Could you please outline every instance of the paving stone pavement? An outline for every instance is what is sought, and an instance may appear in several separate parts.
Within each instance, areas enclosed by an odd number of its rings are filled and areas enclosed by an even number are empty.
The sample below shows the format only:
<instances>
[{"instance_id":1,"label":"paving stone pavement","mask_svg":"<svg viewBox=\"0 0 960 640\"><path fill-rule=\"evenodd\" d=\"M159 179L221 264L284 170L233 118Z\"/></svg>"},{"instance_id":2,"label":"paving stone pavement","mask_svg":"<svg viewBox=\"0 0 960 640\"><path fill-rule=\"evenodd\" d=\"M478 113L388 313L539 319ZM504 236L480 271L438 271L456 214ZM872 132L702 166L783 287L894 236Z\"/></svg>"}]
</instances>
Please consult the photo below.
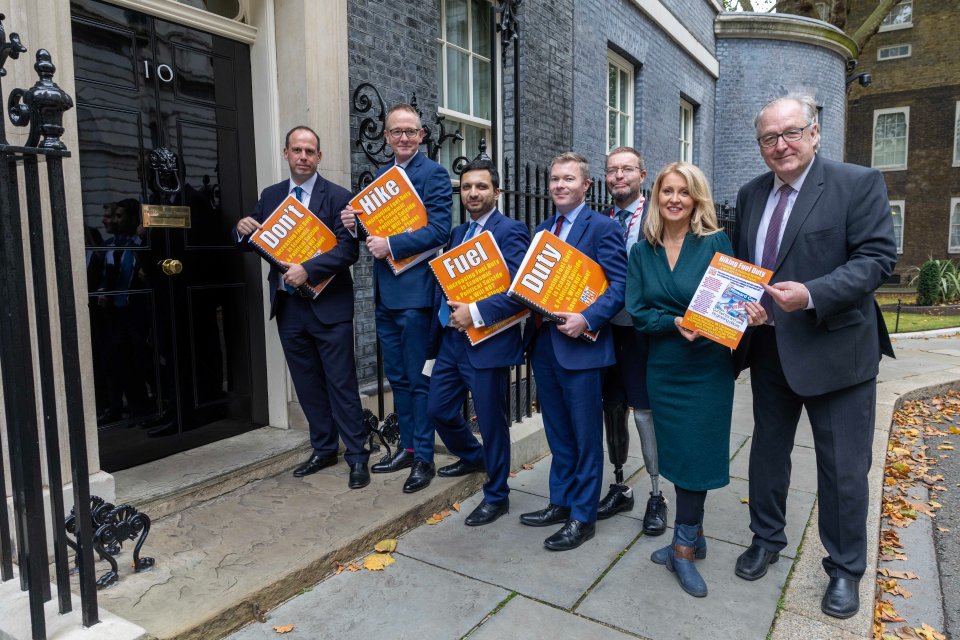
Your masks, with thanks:
<instances>
[{"instance_id":1,"label":"paving stone pavement","mask_svg":"<svg viewBox=\"0 0 960 640\"><path fill-rule=\"evenodd\" d=\"M749 542L746 476L752 426L750 384L742 377L736 386L731 443L731 484L708 495L705 522L709 557L697 563L711 592L705 599L695 599L683 593L671 572L648 561L650 552L669 542L670 532L656 539L642 535L640 524L650 482L635 440L626 469L638 500L634 511L598 523L597 536L579 549L562 553L546 552L541 541L554 530L524 527L516 520L520 513L546 504L549 455L511 480L511 512L490 526L475 528L463 527L463 518L481 500L478 493L463 502L461 509L437 525L417 527L400 538L395 564L378 573L364 571L333 576L268 613L265 623L254 623L228 637L232 640L275 638L274 625L295 625L285 638L357 637L490 640L495 638L604 639L640 638L654 640L693 638L851 639L869 637L875 569L876 539L868 551L868 572L861 584L861 612L845 622L825 617L818 608L827 579L819 565L824 552L817 536L815 459L808 422L801 422L794 450L792 484L788 500L788 546L763 579L749 583L733 576L734 561ZM882 361L870 495L878 495L891 412L899 399L924 394L960 379L960 340L948 337L896 340L899 359ZM872 500L868 531L875 539L880 499ZM674 488L664 481L663 492L672 501Z\"/></svg>"}]
</instances>

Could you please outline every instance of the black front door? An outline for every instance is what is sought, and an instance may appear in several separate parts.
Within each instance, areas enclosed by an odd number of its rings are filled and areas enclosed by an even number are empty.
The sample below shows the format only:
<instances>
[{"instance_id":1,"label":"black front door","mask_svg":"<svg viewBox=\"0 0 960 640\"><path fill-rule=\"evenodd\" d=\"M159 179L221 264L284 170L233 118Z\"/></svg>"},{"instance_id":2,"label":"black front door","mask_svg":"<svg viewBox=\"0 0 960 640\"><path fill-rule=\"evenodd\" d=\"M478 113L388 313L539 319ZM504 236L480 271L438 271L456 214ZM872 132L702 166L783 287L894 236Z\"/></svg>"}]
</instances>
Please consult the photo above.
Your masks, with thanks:
<instances>
[{"instance_id":1,"label":"black front door","mask_svg":"<svg viewBox=\"0 0 960 640\"><path fill-rule=\"evenodd\" d=\"M252 210L256 201L249 46L95 0L71 0L72 21L90 321L98 419L101 467L112 472L246 431L266 422L262 359L263 329L259 269L234 248L232 229L238 220ZM166 211L189 212L189 228L145 226L145 205L179 207Z\"/></svg>"}]
</instances>

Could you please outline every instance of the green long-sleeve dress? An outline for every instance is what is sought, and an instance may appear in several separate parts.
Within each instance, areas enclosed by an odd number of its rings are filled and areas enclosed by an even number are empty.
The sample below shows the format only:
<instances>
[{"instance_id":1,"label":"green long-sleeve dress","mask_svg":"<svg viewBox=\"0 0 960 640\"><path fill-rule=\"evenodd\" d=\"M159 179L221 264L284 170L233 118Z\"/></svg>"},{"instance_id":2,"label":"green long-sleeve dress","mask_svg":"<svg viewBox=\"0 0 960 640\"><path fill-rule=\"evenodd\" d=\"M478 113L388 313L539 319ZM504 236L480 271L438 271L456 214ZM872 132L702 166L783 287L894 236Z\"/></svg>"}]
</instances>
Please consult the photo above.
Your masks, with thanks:
<instances>
[{"instance_id":1,"label":"green long-sleeve dress","mask_svg":"<svg viewBox=\"0 0 960 640\"><path fill-rule=\"evenodd\" d=\"M729 481L729 443L735 376L731 350L701 336L691 343L681 336L674 324L674 318L683 315L715 252L732 255L732 245L723 231L701 237L687 233L673 271L669 267L665 247L654 247L644 240L636 243L630 252L626 294L626 308L634 320L635 328L650 336L647 382L656 435L660 473L676 485L689 490L708 490L725 486Z\"/></svg>"}]
</instances>

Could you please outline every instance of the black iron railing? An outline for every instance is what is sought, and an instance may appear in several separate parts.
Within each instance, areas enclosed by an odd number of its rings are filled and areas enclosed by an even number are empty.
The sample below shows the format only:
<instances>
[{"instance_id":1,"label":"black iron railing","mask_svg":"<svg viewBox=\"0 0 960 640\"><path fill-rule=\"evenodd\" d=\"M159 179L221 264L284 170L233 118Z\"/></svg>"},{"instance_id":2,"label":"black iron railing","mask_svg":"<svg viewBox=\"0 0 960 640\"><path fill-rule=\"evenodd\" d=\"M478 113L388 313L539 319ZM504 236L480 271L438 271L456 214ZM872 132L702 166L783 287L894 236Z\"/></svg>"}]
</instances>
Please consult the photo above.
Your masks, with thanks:
<instances>
[{"instance_id":1,"label":"black iron railing","mask_svg":"<svg viewBox=\"0 0 960 640\"><path fill-rule=\"evenodd\" d=\"M83 625L90 627L98 622L90 510L89 478L75 298L62 161L71 155L59 137L63 134L62 114L73 106L73 100L53 82L55 67L47 50L38 49L34 67L40 79L29 90L13 89L6 104L12 124L30 128L24 146L8 144L4 120L0 118L0 313L0 346L5 422L8 436L16 553L21 589L28 592L33 639L46 638L43 603L52 599L45 522L48 517L53 523L53 550L59 613L72 610L62 487L56 380L51 334L54 329L59 332L73 496L78 518L77 529L79 581ZM13 579L12 541L5 498L0 501L0 576L5 582ZM5 63L27 51L16 32L7 36L0 22L0 77L6 76ZM36 393L41 393L50 512L44 513L40 447L41 433L36 407ZM28 281L32 282L36 340L31 339L27 289ZM29 228L29 273L21 240L24 223ZM39 371L40 389L34 386L34 344ZM46 255L53 249L54 274L48 276ZM39 167L45 164L47 184L45 200ZM47 219L53 236L50 242L44 240L44 223ZM0 467L0 497L7 494ZM21 210L21 193L26 204L26 219ZM51 316L51 306L57 315L56 323ZM56 291L51 302L50 288Z\"/></svg>"}]
</instances>

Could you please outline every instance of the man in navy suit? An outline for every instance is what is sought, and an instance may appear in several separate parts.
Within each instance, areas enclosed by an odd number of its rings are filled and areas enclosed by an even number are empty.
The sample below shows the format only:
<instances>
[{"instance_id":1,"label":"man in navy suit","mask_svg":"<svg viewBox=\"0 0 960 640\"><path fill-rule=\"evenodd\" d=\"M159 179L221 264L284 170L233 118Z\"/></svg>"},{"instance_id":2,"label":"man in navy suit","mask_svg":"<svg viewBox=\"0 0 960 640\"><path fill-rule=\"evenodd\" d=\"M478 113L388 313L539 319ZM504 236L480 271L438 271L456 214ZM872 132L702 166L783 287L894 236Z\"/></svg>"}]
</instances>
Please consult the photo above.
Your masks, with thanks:
<instances>
[{"instance_id":1,"label":"man in navy suit","mask_svg":"<svg viewBox=\"0 0 960 640\"><path fill-rule=\"evenodd\" d=\"M352 490L369 484L368 453L364 446L365 433L354 359L353 314L353 283L349 268L358 258L358 242L342 225L338 214L352 197L348 191L326 180L317 173L321 155L318 135L307 126L297 126L287 133L283 155L289 166L290 178L264 189L252 215L241 219L236 226L238 248L250 250L248 238L288 195L293 195L307 206L337 236L337 245L326 252L300 264L284 263L286 273L272 266L268 278L271 305L270 318L276 316L279 336L300 404L308 421L313 452L310 458L293 472L297 478L311 474L337 463L338 433L345 446L345 459L350 467L349 486ZM315 300L305 295L296 288L306 282L317 283L330 276L334 277Z\"/></svg>"},{"instance_id":2,"label":"man in navy suit","mask_svg":"<svg viewBox=\"0 0 960 640\"><path fill-rule=\"evenodd\" d=\"M456 477L485 469L489 479L484 485L484 499L465 520L466 526L488 525L509 511L510 436L508 416L509 367L523 363L521 327L517 324L473 347L463 332L468 328L489 326L523 311L523 307L502 293L468 304L443 300L438 286L434 330L439 334L439 349L432 371L428 404L428 415L448 450L461 459L436 471L440 477ZM486 231L491 232L513 278L524 256L530 240L527 227L520 222L506 218L496 209L496 202L501 192L499 174L495 165L487 158L478 158L466 166L460 179L460 196L471 220L454 229L447 249L457 246ZM480 446L461 412L468 389L471 393L483 442Z\"/></svg>"},{"instance_id":3,"label":"man in navy suit","mask_svg":"<svg viewBox=\"0 0 960 640\"><path fill-rule=\"evenodd\" d=\"M604 369L615 363L612 333L606 325L623 308L626 276L626 255L622 229L616 221L589 208L584 201L590 183L588 162L580 154L569 152L553 158L550 169L550 191L557 213L542 223L536 231L549 230L599 264L609 284L607 290L581 313L558 313L564 323L539 322L537 316L528 321L526 340L532 340L532 362L546 434L553 457L550 472L550 503L545 509L520 515L521 523L531 526L546 526L563 523L563 527L544 541L549 550L567 550L575 548L594 536L603 474L603 436L601 387ZM579 337L584 330L599 331L597 342L591 344Z\"/></svg>"},{"instance_id":4,"label":"man in navy suit","mask_svg":"<svg viewBox=\"0 0 960 640\"><path fill-rule=\"evenodd\" d=\"M398 260L443 247L448 241L451 223L452 189L448 172L418 150L424 135L419 115L410 104L397 104L389 109L385 123L385 136L394 153L395 164L403 168L426 208L427 224L419 229L386 237L369 236L365 242L374 259L375 315L378 336L382 347L385 374L390 384L400 429L400 444L393 456L373 465L372 473L387 473L410 467L410 474L403 486L403 492L410 493L426 488L436 473L433 465L434 431L427 418L428 378L423 374L434 299L434 279L425 260L398 275L394 274L385 259L389 256ZM340 219L349 230L355 231L355 217L360 211L344 207ZM380 169L381 174L391 167L386 166Z\"/></svg>"},{"instance_id":5,"label":"man in navy suit","mask_svg":"<svg viewBox=\"0 0 960 640\"><path fill-rule=\"evenodd\" d=\"M806 409L812 428L817 462L819 533L828 556L821 562L830 579L820 606L825 614L842 619L854 615L859 607L858 585L866 567L868 480L875 423L876 382L881 354L895 355L873 293L893 271L897 257L891 213L884 180L878 171L822 158L817 153L820 139L816 102L808 96L792 95L772 101L763 107L754 121L760 153L770 171L744 185L738 193L735 253L741 258L773 270L772 285L764 287L770 322L746 334L737 355L739 364L750 366L755 423L749 459L749 501L752 544L737 560L735 574L748 581L762 577L787 543L785 532L786 503L791 471L790 457L801 409Z\"/></svg>"}]
</instances>

